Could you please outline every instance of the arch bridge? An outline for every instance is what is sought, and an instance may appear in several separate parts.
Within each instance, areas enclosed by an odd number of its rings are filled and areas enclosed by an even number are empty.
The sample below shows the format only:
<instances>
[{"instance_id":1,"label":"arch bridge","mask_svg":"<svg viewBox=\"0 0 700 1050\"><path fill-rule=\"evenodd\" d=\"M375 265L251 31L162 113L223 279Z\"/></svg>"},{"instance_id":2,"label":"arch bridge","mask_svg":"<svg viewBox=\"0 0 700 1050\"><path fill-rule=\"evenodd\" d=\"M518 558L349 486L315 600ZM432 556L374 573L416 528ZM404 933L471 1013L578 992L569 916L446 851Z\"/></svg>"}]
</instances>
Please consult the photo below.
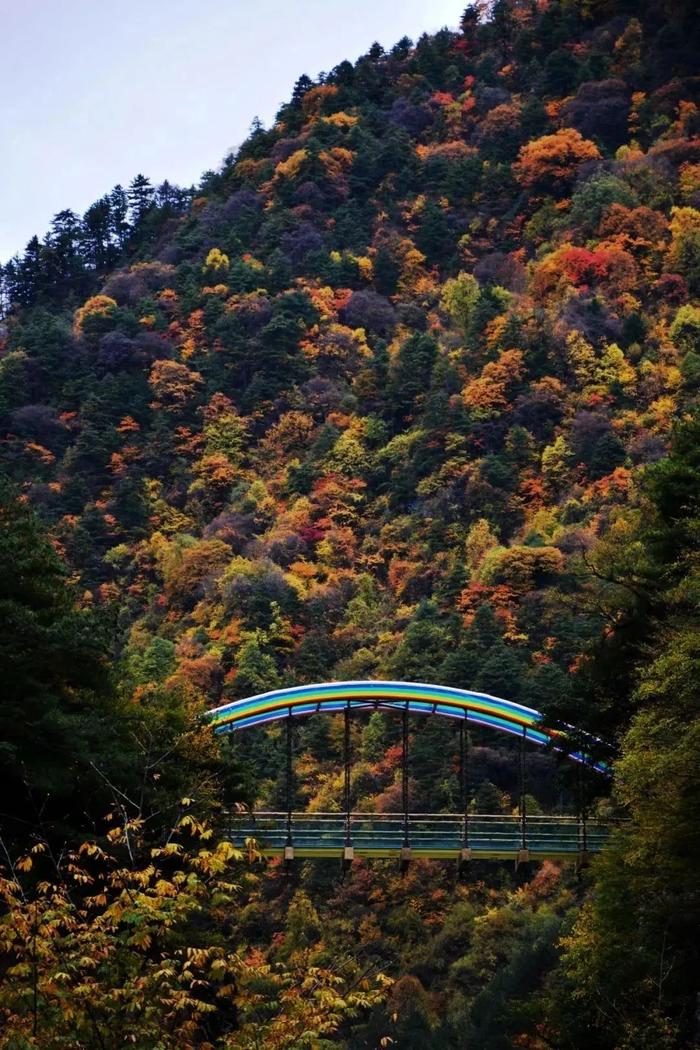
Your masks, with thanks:
<instances>
[{"instance_id":1,"label":"arch bridge","mask_svg":"<svg viewBox=\"0 0 700 1050\"><path fill-rule=\"evenodd\" d=\"M602 848L612 823L591 819L583 807L576 816L541 816L527 813L525 782L525 747L530 743L565 751L565 732L547 726L538 710L487 694L432 684L392 681L351 681L289 687L232 702L209 711L206 715L216 734L235 732L279 720L286 720L286 811L276 812L263 811L231 815L231 836L239 844L255 839L263 856L282 856L288 861L298 857L339 857L348 863L355 857L400 857L404 863L413 857L472 859L515 859L516 863L545 858L585 858ZM394 814L356 813L351 809L351 767L350 724L353 711L389 710L402 716L402 812ZM344 714L344 776L343 811L331 813L294 813L293 718L319 713ZM460 812L456 814L413 813L410 809L408 716L413 714L436 715L457 720L459 726ZM519 737L519 802L517 814L474 814L468 810L469 726L480 726ZM579 738L590 743L591 755L582 750L565 752L569 759L604 776L610 772L607 764L590 756L599 750L601 741L578 733Z\"/></svg>"}]
</instances>

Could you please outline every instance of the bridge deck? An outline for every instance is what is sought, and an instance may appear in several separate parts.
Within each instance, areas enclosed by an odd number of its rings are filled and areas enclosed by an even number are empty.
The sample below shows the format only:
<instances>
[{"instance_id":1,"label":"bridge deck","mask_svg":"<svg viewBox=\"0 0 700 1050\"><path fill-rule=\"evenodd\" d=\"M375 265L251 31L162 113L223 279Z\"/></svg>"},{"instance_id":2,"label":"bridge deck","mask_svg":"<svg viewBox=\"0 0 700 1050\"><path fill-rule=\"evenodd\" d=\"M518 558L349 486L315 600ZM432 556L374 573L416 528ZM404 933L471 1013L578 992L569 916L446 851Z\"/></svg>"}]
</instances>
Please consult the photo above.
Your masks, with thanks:
<instances>
[{"instance_id":1,"label":"bridge deck","mask_svg":"<svg viewBox=\"0 0 700 1050\"><path fill-rule=\"evenodd\" d=\"M471 815L467 818L446 814L409 814L407 823L402 814L380 814L352 813L349 818L340 813L296 813L258 812L232 815L229 834L236 845L244 846L247 840L253 840L264 856L281 856L291 845L294 857L347 857L346 848L352 847L352 857L389 858L399 856L408 846L411 857L445 859L462 857L467 848L472 859L522 859L524 849L534 859L564 859L600 851L612 828L612 822L584 821L572 816L526 816L524 822L519 816L482 814Z\"/></svg>"}]
</instances>

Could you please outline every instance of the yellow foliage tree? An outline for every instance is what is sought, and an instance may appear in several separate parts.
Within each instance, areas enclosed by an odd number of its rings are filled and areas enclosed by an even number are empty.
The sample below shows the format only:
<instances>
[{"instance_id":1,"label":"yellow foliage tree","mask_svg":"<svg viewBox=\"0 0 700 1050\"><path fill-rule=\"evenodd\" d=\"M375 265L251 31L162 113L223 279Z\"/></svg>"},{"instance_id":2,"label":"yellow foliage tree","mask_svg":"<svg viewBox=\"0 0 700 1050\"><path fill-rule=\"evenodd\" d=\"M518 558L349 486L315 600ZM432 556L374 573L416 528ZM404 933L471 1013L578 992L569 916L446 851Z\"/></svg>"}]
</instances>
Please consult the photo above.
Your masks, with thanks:
<instances>
[{"instance_id":1,"label":"yellow foliage tree","mask_svg":"<svg viewBox=\"0 0 700 1050\"><path fill-rule=\"evenodd\" d=\"M634 388L636 381L636 373L634 368L627 360L621 348L613 342L605 348L597 370L599 381L609 387L619 384L627 393Z\"/></svg>"},{"instance_id":2,"label":"yellow foliage tree","mask_svg":"<svg viewBox=\"0 0 700 1050\"><path fill-rule=\"evenodd\" d=\"M209 252L206 258L203 268L204 272L225 272L229 269L230 261L228 256L217 247L213 247Z\"/></svg>"},{"instance_id":3,"label":"yellow foliage tree","mask_svg":"<svg viewBox=\"0 0 700 1050\"><path fill-rule=\"evenodd\" d=\"M285 160L278 163L275 169L274 176L275 180L283 178L292 179L298 176L308 158L308 151L304 149L299 149L294 152Z\"/></svg>"},{"instance_id":4,"label":"yellow foliage tree","mask_svg":"<svg viewBox=\"0 0 700 1050\"><path fill-rule=\"evenodd\" d=\"M566 338L566 358L579 384L584 386L594 382L596 375L597 360L595 350L579 331L571 331Z\"/></svg>"},{"instance_id":5,"label":"yellow foliage tree","mask_svg":"<svg viewBox=\"0 0 700 1050\"><path fill-rule=\"evenodd\" d=\"M465 546L467 564L471 570L477 569L487 553L498 545L498 540L486 518L481 518L472 525L467 535Z\"/></svg>"}]
</instances>

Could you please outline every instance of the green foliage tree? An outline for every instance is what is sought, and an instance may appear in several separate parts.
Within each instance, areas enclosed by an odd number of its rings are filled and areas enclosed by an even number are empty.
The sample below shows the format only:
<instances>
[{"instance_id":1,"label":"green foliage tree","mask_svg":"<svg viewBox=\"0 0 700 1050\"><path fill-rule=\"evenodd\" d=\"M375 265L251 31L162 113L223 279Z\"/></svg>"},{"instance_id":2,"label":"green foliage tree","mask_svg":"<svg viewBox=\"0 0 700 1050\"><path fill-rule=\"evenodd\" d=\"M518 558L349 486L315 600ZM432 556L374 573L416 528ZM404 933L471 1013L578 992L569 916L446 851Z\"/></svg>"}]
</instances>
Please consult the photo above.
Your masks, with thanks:
<instances>
[{"instance_id":1,"label":"green foliage tree","mask_svg":"<svg viewBox=\"0 0 700 1050\"><path fill-rule=\"evenodd\" d=\"M437 354L437 347L435 342L430 336L422 334L411 335L401 347L396 359L389 382L387 405L389 413L398 420L415 411L419 406L419 401L427 391L430 384L430 378Z\"/></svg>"},{"instance_id":2,"label":"green foliage tree","mask_svg":"<svg viewBox=\"0 0 700 1050\"><path fill-rule=\"evenodd\" d=\"M480 290L476 278L471 274L460 272L459 276L446 281L443 289L442 304L458 327L466 334L469 330L475 307L480 297Z\"/></svg>"},{"instance_id":3,"label":"green foliage tree","mask_svg":"<svg viewBox=\"0 0 700 1050\"><path fill-rule=\"evenodd\" d=\"M1 773L5 815L11 819L10 835L24 835L23 822L45 821L49 827L55 822L75 820L92 794L105 797L92 767L102 764L112 769L125 742L117 726L117 709L111 696L104 629L90 612L78 610L67 581L67 572L34 514L10 487L3 485L0 492L0 603L3 628L0 644L0 674L3 684L0 718Z\"/></svg>"}]
</instances>

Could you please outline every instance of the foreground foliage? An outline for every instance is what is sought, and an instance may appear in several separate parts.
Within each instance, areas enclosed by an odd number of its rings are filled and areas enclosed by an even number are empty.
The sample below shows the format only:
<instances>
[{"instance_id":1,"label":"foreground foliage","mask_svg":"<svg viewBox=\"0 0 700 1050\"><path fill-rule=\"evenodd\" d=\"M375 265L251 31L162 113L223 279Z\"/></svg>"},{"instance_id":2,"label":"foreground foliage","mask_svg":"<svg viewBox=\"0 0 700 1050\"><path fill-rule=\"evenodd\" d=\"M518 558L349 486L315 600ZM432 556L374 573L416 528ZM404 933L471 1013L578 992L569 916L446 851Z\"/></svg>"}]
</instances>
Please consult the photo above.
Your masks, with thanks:
<instances>
[{"instance_id":1,"label":"foreground foliage","mask_svg":"<svg viewBox=\"0 0 700 1050\"><path fill-rule=\"evenodd\" d=\"M182 817L161 846L148 847L142 821L135 819L110 827L102 843L87 842L54 858L45 843L37 842L27 855L20 857L1 881L0 949L3 955L3 980L0 990L0 1046L13 1050L32 1047L54 1050L76 1046L158 1048L283 1048L320 1046L319 1038L333 1034L344 1020L370 1008L381 997L387 981L378 974L365 975L310 965L303 951L291 953L283 966L231 943L230 928L240 889L233 879L241 876L241 855L228 842L212 840L212 830L188 815Z\"/></svg>"}]
</instances>

